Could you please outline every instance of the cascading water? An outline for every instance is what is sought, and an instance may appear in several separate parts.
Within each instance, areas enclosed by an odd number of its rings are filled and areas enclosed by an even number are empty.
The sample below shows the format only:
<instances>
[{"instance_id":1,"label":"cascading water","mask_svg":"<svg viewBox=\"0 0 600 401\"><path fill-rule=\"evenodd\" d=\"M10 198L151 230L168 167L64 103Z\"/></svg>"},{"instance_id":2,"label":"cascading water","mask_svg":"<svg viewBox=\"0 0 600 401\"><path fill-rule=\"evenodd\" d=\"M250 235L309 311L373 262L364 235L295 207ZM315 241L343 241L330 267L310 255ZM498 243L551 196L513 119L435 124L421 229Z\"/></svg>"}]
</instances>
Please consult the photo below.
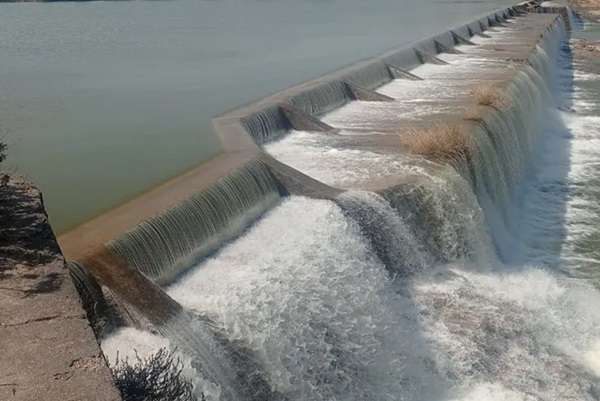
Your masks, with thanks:
<instances>
[{"instance_id":1,"label":"cascading water","mask_svg":"<svg viewBox=\"0 0 600 401\"><path fill-rule=\"evenodd\" d=\"M394 293L383 266L364 240L356 223L346 218L340 208L330 201L315 201L302 198L291 198L274 210L245 236L190 274L186 280L170 287L169 294L190 309L209 312L213 320L223 325L231 338L242 340L254 351L264 367L272 385L291 399L325 400L334 398L362 400L372 398L378 391L378 376L370 370L389 366L391 375L403 370L404 358L397 352L404 337L393 335L391 328L405 330L396 321L394 309L403 310L403 305L393 305ZM391 344L385 349L381 339ZM258 247L264 248L264 252L253 252ZM388 358L390 365L379 363ZM295 230L286 230L291 225Z\"/></svg>"},{"instance_id":2,"label":"cascading water","mask_svg":"<svg viewBox=\"0 0 600 401\"><path fill-rule=\"evenodd\" d=\"M202 257L208 254L224 242L233 238L266 210L273 206L281 197L278 185L266 166L259 161L253 161L219 181L209 188L163 213L142 223L133 230L114 240L109 244L111 249L131 265L159 284L168 283Z\"/></svg>"},{"instance_id":3,"label":"cascading water","mask_svg":"<svg viewBox=\"0 0 600 401\"><path fill-rule=\"evenodd\" d=\"M595 178L600 160L596 145L599 122L596 117L557 111L595 100L592 95L563 103L573 85L568 54L555 45L566 38L557 26L526 65L515 66L514 77L505 91L507 105L473 117L472 157L463 164L443 165L414 156L354 149L340 138L316 133L292 132L265 147L270 153L327 184L353 189L368 186L379 193L351 190L331 201L292 197L283 200L247 229L241 236L198 264L164 289L190 313L210 319L221 339L186 336L198 342L179 349L201 348L221 370L210 372L211 366L194 366L193 355L185 371L208 400L226 399L236 393L252 399L459 401L600 400L600 293L585 278L591 267L597 268L599 257L589 245L585 220L598 217L589 211L598 208L598 191L585 189ZM103 345L111 350L166 340L128 329L118 332ZM242 360L235 374L258 375L261 392L229 390L237 383L223 367L234 366L236 355ZM160 333L176 346L180 330L194 333L193 322L181 321ZM325 118L331 124L349 122L340 110ZM365 103L354 101L347 106L358 114ZM450 60L469 56L467 45L463 54L443 55ZM504 28L497 29L481 42L503 35ZM425 77L429 68L439 71L450 66L425 67L419 73ZM380 90L393 92L397 82Z\"/></svg>"},{"instance_id":4,"label":"cascading water","mask_svg":"<svg viewBox=\"0 0 600 401\"><path fill-rule=\"evenodd\" d=\"M474 195L469 187L469 183L452 168L446 167L438 170L433 174L423 175L419 181L384 190L383 195L417 239L419 243L426 251L427 255L437 263L442 263L465 258L488 261L495 257L489 233L486 228L483 214Z\"/></svg>"},{"instance_id":5,"label":"cascading water","mask_svg":"<svg viewBox=\"0 0 600 401\"><path fill-rule=\"evenodd\" d=\"M336 201L345 213L360 226L363 236L370 241L371 247L383 263L393 275L400 274L402 275L417 271L424 266L428 265L432 262L431 256L427 254L402 220L399 214L394 210L386 199L372 192L348 191L337 197Z\"/></svg>"},{"instance_id":6,"label":"cascading water","mask_svg":"<svg viewBox=\"0 0 600 401\"><path fill-rule=\"evenodd\" d=\"M560 247L556 250L557 236L564 228L555 218L562 213L556 198L564 198L564 188L561 184L560 165L565 159L553 157L568 152L565 142L569 132L553 103L542 103L539 99L552 99L544 82L554 82L554 74L549 68L555 63L541 51L532 67L526 70L531 101L541 119L530 119L531 115L517 115L532 108L521 102L511 116L494 117L500 122L523 122L510 128L529 139L511 149L523 149L520 160L531 160L522 171L509 172L511 177L525 176L507 188L513 193L504 204L489 194L479 195L480 202L487 197L495 201L482 204L495 235L500 231L489 216L494 209L508 208L502 229L522 242L522 246L506 246L499 249L504 258L513 261L513 265L494 264L489 272L481 272L480 266L452 265L433 269L432 275L442 274L443 280L433 280L425 274L413 288L417 304L423 305L424 327L429 327L434 354L440 358L436 364L441 374L451 378L461 377L468 384L462 399L486 399L545 400L562 399L595 400L600 396L598 385L597 331L600 326L599 314L595 308L600 298L587 282L574 281L551 269L552 264L534 265L560 256ZM539 248L539 244L544 244L545 258L535 257L530 248ZM501 125L486 122L487 134L497 134ZM494 191L499 181L506 180L501 171L493 171ZM478 164L489 163L483 169L497 166L488 153ZM494 152L502 159L509 160L497 146ZM528 99L522 95L516 99Z\"/></svg>"},{"instance_id":7,"label":"cascading water","mask_svg":"<svg viewBox=\"0 0 600 401\"><path fill-rule=\"evenodd\" d=\"M501 257L508 257L518 245L510 239L516 229L514 225L517 221L511 214L523 181L523 175L527 172L540 135L542 119L550 118L554 112L553 105L546 100L551 98L550 93L544 81L535 69L527 66L518 72L506 91L508 105L488 113L481 120L473 136L475 149L472 159L473 167L469 170L474 173L472 178L474 190L485 213L489 224L493 226L494 239ZM539 52L531 58L537 61Z\"/></svg>"}]
</instances>

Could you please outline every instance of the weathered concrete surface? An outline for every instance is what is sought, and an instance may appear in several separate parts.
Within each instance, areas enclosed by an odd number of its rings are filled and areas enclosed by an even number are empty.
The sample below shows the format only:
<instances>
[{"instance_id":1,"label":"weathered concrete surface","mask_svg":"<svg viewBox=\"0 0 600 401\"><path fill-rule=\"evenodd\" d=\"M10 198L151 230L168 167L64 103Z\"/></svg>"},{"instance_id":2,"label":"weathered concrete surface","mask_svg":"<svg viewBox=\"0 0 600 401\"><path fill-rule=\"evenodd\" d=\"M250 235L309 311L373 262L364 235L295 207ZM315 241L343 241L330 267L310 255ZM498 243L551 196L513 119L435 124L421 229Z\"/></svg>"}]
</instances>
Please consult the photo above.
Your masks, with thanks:
<instances>
[{"instance_id":1,"label":"weathered concrete surface","mask_svg":"<svg viewBox=\"0 0 600 401\"><path fill-rule=\"evenodd\" d=\"M57 400L92 400L113 401L120 400L120 396L112 381L112 376L82 307L47 219L40 192L25 181L3 175L0 181L0 400L12 401Z\"/></svg>"}]
</instances>

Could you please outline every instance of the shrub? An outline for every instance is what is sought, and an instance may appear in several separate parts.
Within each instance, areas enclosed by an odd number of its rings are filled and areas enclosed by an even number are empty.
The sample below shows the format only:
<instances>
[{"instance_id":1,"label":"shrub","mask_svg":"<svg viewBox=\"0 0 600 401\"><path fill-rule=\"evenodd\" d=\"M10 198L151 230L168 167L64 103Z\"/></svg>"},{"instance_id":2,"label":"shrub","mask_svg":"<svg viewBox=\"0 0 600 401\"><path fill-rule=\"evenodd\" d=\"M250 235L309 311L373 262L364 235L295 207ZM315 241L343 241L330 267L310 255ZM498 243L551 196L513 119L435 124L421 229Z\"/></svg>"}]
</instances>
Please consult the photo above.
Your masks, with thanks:
<instances>
[{"instance_id":1,"label":"shrub","mask_svg":"<svg viewBox=\"0 0 600 401\"><path fill-rule=\"evenodd\" d=\"M154 354L146 358L140 358L136 351L135 362L131 364L128 359L120 360L117 354L115 365L111 369L116 384L121 393L124 401L197 401L193 393L193 384L182 375L183 366L180 360L175 358L173 354L165 348L161 348Z\"/></svg>"},{"instance_id":2,"label":"shrub","mask_svg":"<svg viewBox=\"0 0 600 401\"><path fill-rule=\"evenodd\" d=\"M459 162L470 155L470 143L469 138L463 127L452 125L445 125L439 124L427 128L410 130L402 135L400 140L402 144L409 149L412 153L419 154L429 159L444 162Z\"/></svg>"},{"instance_id":3,"label":"shrub","mask_svg":"<svg viewBox=\"0 0 600 401\"><path fill-rule=\"evenodd\" d=\"M492 86L478 86L472 90L472 94L474 97L478 105L491 107L499 110L507 107L510 105L510 101L503 92L499 88Z\"/></svg>"}]
</instances>

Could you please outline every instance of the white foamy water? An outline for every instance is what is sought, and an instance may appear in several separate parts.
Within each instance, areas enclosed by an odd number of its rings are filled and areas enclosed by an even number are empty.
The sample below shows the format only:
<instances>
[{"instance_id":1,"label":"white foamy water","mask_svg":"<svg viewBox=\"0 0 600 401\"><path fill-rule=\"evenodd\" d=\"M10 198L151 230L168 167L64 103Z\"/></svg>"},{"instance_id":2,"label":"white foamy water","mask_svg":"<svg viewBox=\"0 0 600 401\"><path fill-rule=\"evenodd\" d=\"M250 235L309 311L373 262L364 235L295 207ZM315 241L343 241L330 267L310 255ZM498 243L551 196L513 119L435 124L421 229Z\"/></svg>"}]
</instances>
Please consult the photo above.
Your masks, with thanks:
<instances>
[{"instance_id":1,"label":"white foamy water","mask_svg":"<svg viewBox=\"0 0 600 401\"><path fill-rule=\"evenodd\" d=\"M517 220L517 224L509 225L506 233L524 244L514 250L517 263L508 267L491 260L476 263L456 263L435 268L429 273L424 272L410 280L406 287L415 306L419 333L426 343L432 374L440 385L443 400L551 400L562 399L597 400L598 384L600 315L596 307L600 304L598 292L589 282L574 280L564 276L566 249L590 262L594 255L581 255L581 236L590 235L589 226L597 215L591 211L598 207L598 193L588 185L597 175L595 167L599 166L596 149L597 117L551 111L547 125L534 129L543 133L531 138L533 156L525 175L526 180L513 202L498 206L516 208L506 216ZM378 90L390 96L402 96L402 89L417 102L427 102L429 83L398 80ZM370 115L362 102L355 102L326 117L327 122L336 126L361 117ZM562 99L559 103L572 103L574 109L583 112L594 106L594 95L577 86L570 92L574 94L572 101ZM430 77L447 75L449 66L425 65L414 73ZM553 73L543 65L539 75L552 79ZM460 59L460 55L443 56L448 61ZM580 195L572 196L570 192L573 186ZM498 207L491 202L486 208ZM421 109L429 113L428 105ZM584 74L575 73L578 79Z\"/></svg>"},{"instance_id":2,"label":"white foamy water","mask_svg":"<svg viewBox=\"0 0 600 401\"><path fill-rule=\"evenodd\" d=\"M179 282L169 288L168 293L186 307L207 314L223 327L231 338L242 340L256 354L274 387L292 399L302 400L341 399L372 400L389 399L387 395L408 392L401 384L406 383L408 356L404 351L408 345L418 347L418 342L408 326L398 323L402 318L400 311L410 311L404 300L396 295L385 269L361 235L357 224L344 216L341 209L332 202L292 198L285 201L251 229L247 234L192 271ZM415 364L409 364L409 370L420 369Z\"/></svg>"},{"instance_id":3,"label":"white foamy water","mask_svg":"<svg viewBox=\"0 0 600 401\"><path fill-rule=\"evenodd\" d=\"M474 264L465 262L428 268L412 277L392 280L357 223L332 202L292 198L277 207L239 239L202 264L169 288L168 293L190 310L209 315L232 339L242 341L255 355L274 388L293 400L313 399L408 400L552 400L564 397L580 400L594 400L589 390L594 385L600 313L595 307L600 301L597 292L588 286L567 282L548 270L531 267Z\"/></svg>"},{"instance_id":4,"label":"white foamy water","mask_svg":"<svg viewBox=\"0 0 600 401\"><path fill-rule=\"evenodd\" d=\"M584 354L584 359L588 368L600 379L600 340L597 340Z\"/></svg>"},{"instance_id":5,"label":"white foamy water","mask_svg":"<svg viewBox=\"0 0 600 401\"><path fill-rule=\"evenodd\" d=\"M570 283L544 269L529 267L511 268L499 265L492 271L480 273L461 265L440 270L438 281L424 276L415 287L416 296L423 308L425 329L437 359L436 364L441 373L451 378L460 377L464 383L469 381L498 383L523 397L530 396L535 400L569 399L594 400L589 390L598 381L590 363L600 326L600 314L596 307L600 301L597 291L585 285Z\"/></svg>"},{"instance_id":6,"label":"white foamy water","mask_svg":"<svg viewBox=\"0 0 600 401\"><path fill-rule=\"evenodd\" d=\"M535 156L535 166L530 174L520 214L523 218L521 237L525 246L525 259L531 260L561 269L570 275L597 281L600 258L597 228L600 224L600 148L600 120L598 116L600 93L600 76L590 72L584 61L574 62L573 69L569 68L569 56L565 53L558 61L558 65L564 67L558 71L559 102L568 106L569 112L557 112L554 120L544 126L544 134L540 142L540 151Z\"/></svg>"},{"instance_id":7,"label":"white foamy water","mask_svg":"<svg viewBox=\"0 0 600 401\"><path fill-rule=\"evenodd\" d=\"M295 131L265 148L277 158L330 185L352 188L396 179L404 184L381 197L368 192L345 193L335 201L289 197L235 239L167 288L168 293L190 311L209 317L229 340L242 344L259 366L266 381L288 400L510 401L599 401L600 391L600 294L597 289L600 215L600 120L589 112L597 95L589 80L574 80L564 53L556 63L564 69L555 72L549 67L556 51L540 49L531 69L515 78L516 109L503 112L490 125L500 146L481 134L476 145L482 155L473 164L477 177L463 178L454 171L411 156L353 148L350 136ZM352 102L345 110L327 116L329 122L358 121L363 116L374 116L365 102ZM497 239L499 230L510 246L500 249L511 263L498 262L489 233ZM558 79L557 105L570 112L558 112L543 81ZM425 66L419 73L443 76L451 66ZM126 345L133 341L121 331L112 339ZM210 400L220 399L218 392L208 392ZM395 81L381 91L394 90ZM449 61L470 55L451 55ZM144 339L138 331L133 339ZM421 90L427 92L427 80Z\"/></svg>"},{"instance_id":8,"label":"white foamy water","mask_svg":"<svg viewBox=\"0 0 600 401\"><path fill-rule=\"evenodd\" d=\"M432 164L424 162L420 158L397 154L376 152L359 149L354 149L339 142L338 138L326 134L302 131L293 131L280 140L268 144L264 147L271 155L291 166L329 185L344 188L362 187L361 185L382 181L386 178L396 179L416 174L420 175L425 174L425 167Z\"/></svg>"},{"instance_id":9,"label":"white foamy water","mask_svg":"<svg viewBox=\"0 0 600 401\"><path fill-rule=\"evenodd\" d=\"M170 343L168 339L145 331L127 327L118 330L102 341L102 349L110 364L113 365L118 360L127 360L135 362L137 357L144 359L154 354L162 348L169 349Z\"/></svg>"},{"instance_id":10,"label":"white foamy water","mask_svg":"<svg viewBox=\"0 0 600 401\"><path fill-rule=\"evenodd\" d=\"M514 391L508 389L498 384L482 383L467 389L463 389L457 397L453 398L448 401L535 401L534 397L528 395L520 394Z\"/></svg>"},{"instance_id":11,"label":"white foamy water","mask_svg":"<svg viewBox=\"0 0 600 401\"><path fill-rule=\"evenodd\" d=\"M183 376L192 383L198 397L204 396L209 400L215 400L220 398L221 391L218 386L202 377L197 370L192 367L192 362L189 356L172 345L170 340L160 335L151 333L147 331L129 327L125 327L117 330L101 342L101 348L108 361L110 367L114 368L118 366L117 361L121 364L125 362L132 366L150 358L162 349L167 350L173 353L174 362L181 367Z\"/></svg>"}]
</instances>

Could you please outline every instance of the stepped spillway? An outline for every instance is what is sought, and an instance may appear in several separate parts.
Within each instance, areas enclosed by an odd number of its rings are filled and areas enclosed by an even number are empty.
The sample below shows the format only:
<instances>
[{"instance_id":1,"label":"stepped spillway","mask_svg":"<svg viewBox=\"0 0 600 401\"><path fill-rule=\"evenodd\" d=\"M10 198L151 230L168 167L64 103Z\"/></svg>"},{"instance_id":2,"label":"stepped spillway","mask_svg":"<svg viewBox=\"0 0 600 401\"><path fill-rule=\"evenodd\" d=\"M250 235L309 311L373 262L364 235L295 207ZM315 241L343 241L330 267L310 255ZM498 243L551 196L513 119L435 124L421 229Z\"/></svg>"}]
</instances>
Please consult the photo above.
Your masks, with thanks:
<instances>
[{"instance_id":1,"label":"stepped spillway","mask_svg":"<svg viewBox=\"0 0 600 401\"><path fill-rule=\"evenodd\" d=\"M529 2L289 89L216 118L213 123L228 153L214 162L218 172L197 181L193 170L179 183L172 181L108 216L102 216L60 239L68 256L77 260L119 299L142 316L136 328L119 328L103 341L106 352L135 347L155 349L158 343L178 350L198 396L211 400L553 400L560 399L597 400L600 393L598 363L600 317L592 306L600 303L600 295L589 281L575 280L557 247L539 247L540 232L551 242L564 238L551 231L558 221L535 209L545 195L560 203L543 182L564 178L560 169L537 174L548 163L539 152L557 151L557 138L576 126L563 111L573 83L564 13L532 13L536 2ZM105 229L114 218L119 228Z\"/></svg>"}]
</instances>

